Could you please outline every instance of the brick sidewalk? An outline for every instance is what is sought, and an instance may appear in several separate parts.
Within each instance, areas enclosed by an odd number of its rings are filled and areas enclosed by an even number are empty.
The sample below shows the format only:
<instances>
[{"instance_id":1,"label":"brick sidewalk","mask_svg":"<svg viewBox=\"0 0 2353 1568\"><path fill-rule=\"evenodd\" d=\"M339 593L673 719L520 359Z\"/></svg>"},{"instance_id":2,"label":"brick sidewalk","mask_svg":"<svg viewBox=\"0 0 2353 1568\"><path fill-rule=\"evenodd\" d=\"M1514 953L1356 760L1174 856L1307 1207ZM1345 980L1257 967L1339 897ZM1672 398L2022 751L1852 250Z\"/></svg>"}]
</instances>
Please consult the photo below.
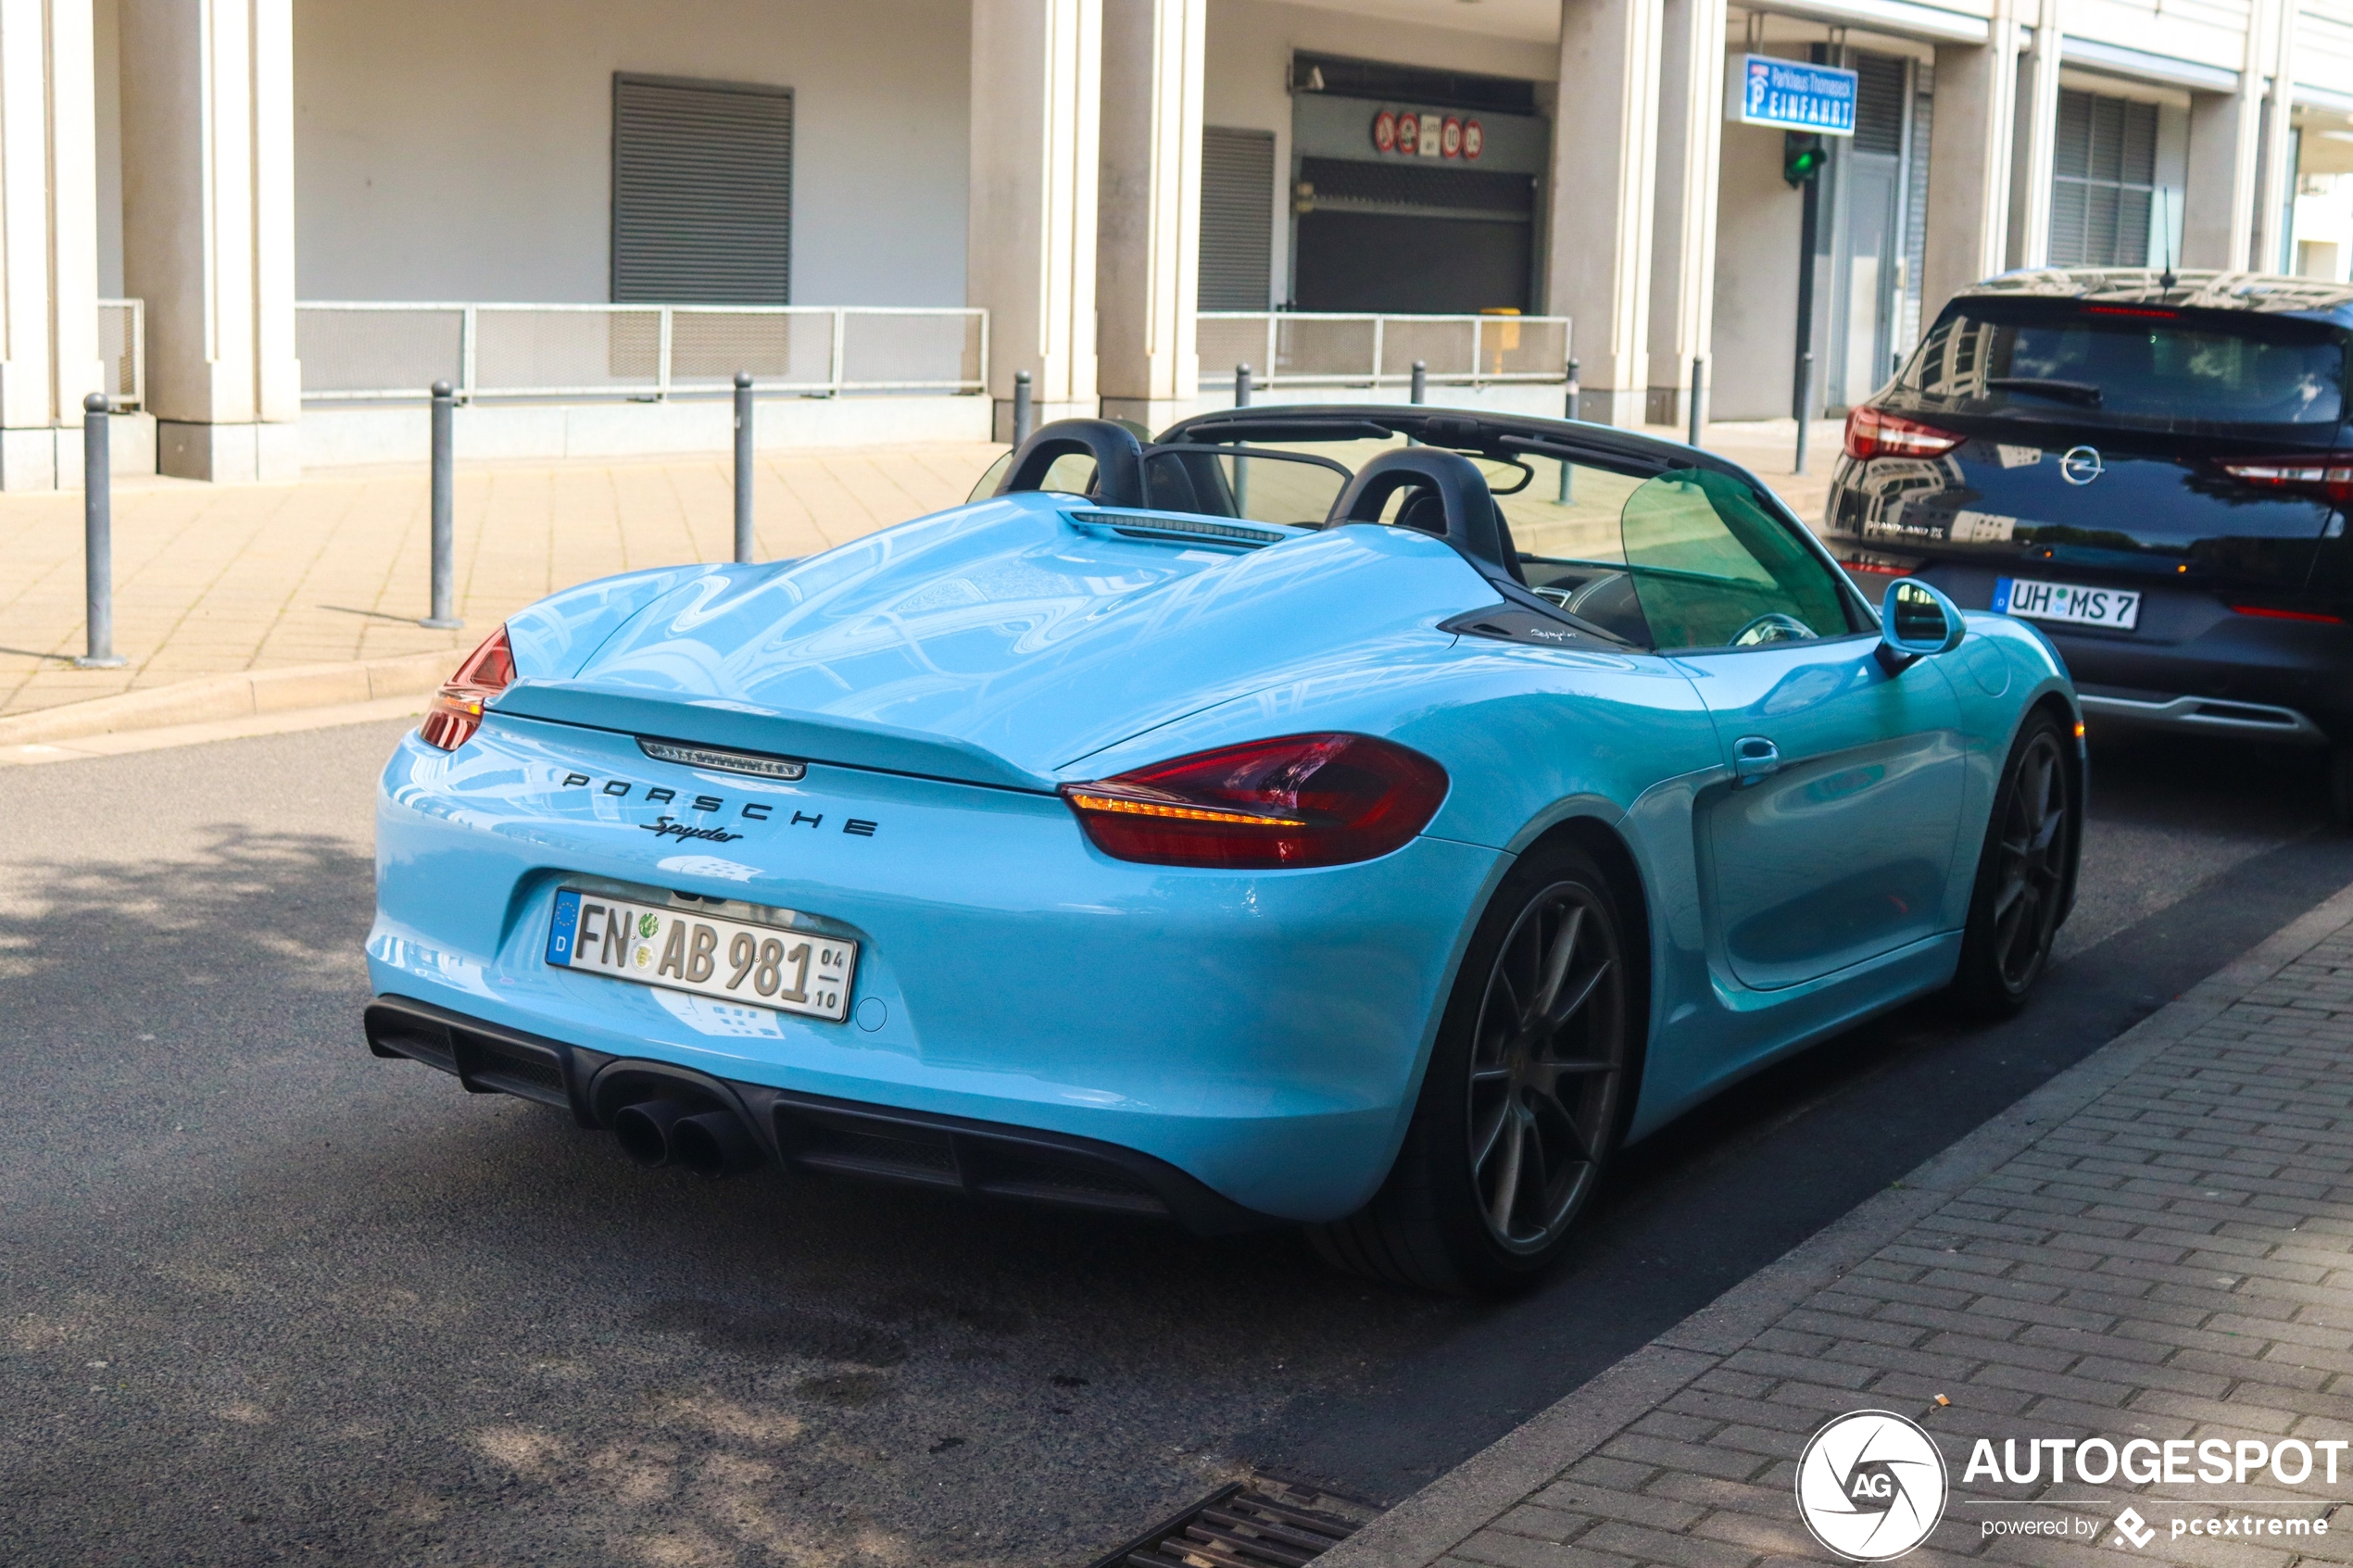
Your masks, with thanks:
<instances>
[{"instance_id":1,"label":"brick sidewalk","mask_svg":"<svg viewBox=\"0 0 2353 1568\"><path fill-rule=\"evenodd\" d=\"M463 465L457 475L458 589L463 632L430 632L414 625L428 597L428 495L423 470L317 476L285 486L218 486L160 479L118 482L114 504L117 651L129 660L122 671L77 671L70 661L83 647L82 514L77 493L0 496L0 717L213 676L463 649L507 614L559 587L630 568L725 557L732 541L732 477L726 459L694 458L547 465ZM763 557L804 554L961 501L1000 447L972 444L769 453L761 461L755 504ZM1752 467L1808 521L1818 521L1839 433L1835 420L1814 425L1810 476L1792 475L1793 422L1712 426L1710 446Z\"/></svg>"},{"instance_id":2,"label":"brick sidewalk","mask_svg":"<svg viewBox=\"0 0 2353 1568\"><path fill-rule=\"evenodd\" d=\"M1941 1526L1906 1562L1933 1566L1966 1559L2081 1568L2135 1556L2205 1568L2292 1568L2296 1562L2353 1562L2353 1451L2337 1450L2336 1483L2287 1487L2259 1471L2243 1486L2147 1486L1965 1481L1978 1438L2131 1441L2353 1438L2353 889L2347 890L1742 1287L1413 1499L1318 1567L1756 1568L1782 1560L1835 1561L1804 1528L1793 1497L1796 1463L1810 1435L1835 1414L1879 1408L1919 1420L1942 1446L1953 1492ZM1986 1519L2081 1520L2073 1538L1982 1535ZM2158 1531L2143 1550L2123 1547L2111 1524L2129 1503ZM2174 1522L2243 1517L2263 1534L2174 1535ZM2327 1519L2325 1536L2272 1537L2264 1521Z\"/></svg>"},{"instance_id":3,"label":"brick sidewalk","mask_svg":"<svg viewBox=\"0 0 2353 1568\"><path fill-rule=\"evenodd\" d=\"M455 488L459 632L429 632L413 624L428 600L428 476L420 470L268 486L219 486L161 479L119 483L114 498L117 650L130 660L121 671L76 671L70 659L83 649L82 505L78 493L0 497L0 716L162 685L192 677L468 648L504 616L563 585L641 566L726 558L732 548L732 471L725 458L460 468ZM763 556L805 554L960 501L1000 447L972 445L773 453L761 460L754 505Z\"/></svg>"}]
</instances>

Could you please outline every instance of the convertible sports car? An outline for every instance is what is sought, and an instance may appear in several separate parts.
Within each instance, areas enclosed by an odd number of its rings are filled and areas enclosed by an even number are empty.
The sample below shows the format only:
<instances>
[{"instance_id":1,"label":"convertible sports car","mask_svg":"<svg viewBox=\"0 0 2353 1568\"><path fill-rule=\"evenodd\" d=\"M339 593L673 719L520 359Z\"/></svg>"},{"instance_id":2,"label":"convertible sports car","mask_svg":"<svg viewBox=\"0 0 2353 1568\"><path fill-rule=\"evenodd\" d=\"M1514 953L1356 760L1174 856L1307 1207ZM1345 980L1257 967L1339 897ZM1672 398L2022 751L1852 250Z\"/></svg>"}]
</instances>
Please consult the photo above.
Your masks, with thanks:
<instances>
[{"instance_id":1,"label":"convertible sports car","mask_svg":"<svg viewBox=\"0 0 2353 1568\"><path fill-rule=\"evenodd\" d=\"M2084 783L2081 722L2065 670L2040 633L1906 579L1890 588L1883 624L1807 530L1743 470L1695 449L1580 423L1407 408L1296 407L1202 415L1149 443L1106 420L1050 424L1009 458L973 502L794 562L644 571L564 591L516 616L469 658L383 775L369 1043L611 1130L639 1161L717 1174L771 1164L1176 1220L1205 1233L1301 1222L1333 1261L1395 1281L1458 1291L1508 1288L1555 1258L1614 1149L1786 1053L1940 986L1976 1010L2015 1009L2038 978L2072 897Z\"/></svg>"}]
</instances>

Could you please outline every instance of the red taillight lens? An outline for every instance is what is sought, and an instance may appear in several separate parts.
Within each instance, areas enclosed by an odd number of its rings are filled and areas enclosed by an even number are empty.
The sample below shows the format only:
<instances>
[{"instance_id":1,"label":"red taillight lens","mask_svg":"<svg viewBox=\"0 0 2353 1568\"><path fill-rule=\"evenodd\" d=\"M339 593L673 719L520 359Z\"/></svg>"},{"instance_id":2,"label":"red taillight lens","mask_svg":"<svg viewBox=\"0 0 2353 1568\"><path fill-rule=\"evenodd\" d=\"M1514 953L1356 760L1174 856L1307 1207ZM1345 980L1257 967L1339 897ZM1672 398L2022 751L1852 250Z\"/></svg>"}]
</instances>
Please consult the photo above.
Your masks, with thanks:
<instances>
[{"instance_id":1,"label":"red taillight lens","mask_svg":"<svg viewBox=\"0 0 2353 1568\"><path fill-rule=\"evenodd\" d=\"M1401 847L1426 826L1446 794L1448 778L1437 762L1400 746L1360 734L1321 734L1267 739L1189 756L1096 782L1063 785L1061 792L1097 847L1116 859L1157 864L1228 869L1278 869L1328 866L1373 859Z\"/></svg>"},{"instance_id":2,"label":"red taillight lens","mask_svg":"<svg viewBox=\"0 0 2353 1568\"><path fill-rule=\"evenodd\" d=\"M479 728L485 701L510 684L516 673L507 633L503 625L472 653L432 700L418 734L429 744L448 752L459 748Z\"/></svg>"},{"instance_id":3,"label":"red taillight lens","mask_svg":"<svg viewBox=\"0 0 2353 1568\"><path fill-rule=\"evenodd\" d=\"M2221 462L2222 470L2244 483L2267 488L2284 489L2319 495L2340 507L2353 502L2353 454L2323 453L2286 457Z\"/></svg>"},{"instance_id":4,"label":"red taillight lens","mask_svg":"<svg viewBox=\"0 0 2353 1568\"><path fill-rule=\"evenodd\" d=\"M1843 443L1846 455L1859 461L1876 458L1932 458L1947 453L1961 443L1963 436L1866 406L1851 408L1845 423Z\"/></svg>"}]
</instances>

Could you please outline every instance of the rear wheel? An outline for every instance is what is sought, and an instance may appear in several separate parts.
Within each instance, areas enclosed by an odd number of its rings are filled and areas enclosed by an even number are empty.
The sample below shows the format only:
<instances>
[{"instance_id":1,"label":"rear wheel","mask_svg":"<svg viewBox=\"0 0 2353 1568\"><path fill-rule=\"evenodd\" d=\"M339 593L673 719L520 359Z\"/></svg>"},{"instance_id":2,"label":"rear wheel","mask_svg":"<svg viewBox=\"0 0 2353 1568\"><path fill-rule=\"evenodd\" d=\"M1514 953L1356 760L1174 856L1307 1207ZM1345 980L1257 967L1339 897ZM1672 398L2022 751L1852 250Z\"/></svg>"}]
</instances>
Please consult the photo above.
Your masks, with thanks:
<instances>
[{"instance_id":1,"label":"rear wheel","mask_svg":"<svg viewBox=\"0 0 2353 1568\"><path fill-rule=\"evenodd\" d=\"M2340 826L2353 826L2353 742L2339 741L2332 745L2329 760L2329 802L2333 819Z\"/></svg>"},{"instance_id":2,"label":"rear wheel","mask_svg":"<svg viewBox=\"0 0 2353 1568\"><path fill-rule=\"evenodd\" d=\"M2066 762L2060 726L2045 713L2032 717L2014 745L1998 786L1974 885L1955 988L1956 996L1974 1012L1997 1017L2015 1014L2045 971L2062 915L2081 821L2073 776Z\"/></svg>"},{"instance_id":3,"label":"rear wheel","mask_svg":"<svg viewBox=\"0 0 2353 1568\"><path fill-rule=\"evenodd\" d=\"M1609 884L1589 857L1566 843L1534 852L1515 867L1481 918L1452 994L1403 1147L1380 1193L1357 1215L1309 1232L1320 1254L1342 1267L1403 1285L1454 1292L1495 1293L1532 1279L1558 1258L1618 1138L1631 1067L1624 935Z\"/></svg>"}]
</instances>

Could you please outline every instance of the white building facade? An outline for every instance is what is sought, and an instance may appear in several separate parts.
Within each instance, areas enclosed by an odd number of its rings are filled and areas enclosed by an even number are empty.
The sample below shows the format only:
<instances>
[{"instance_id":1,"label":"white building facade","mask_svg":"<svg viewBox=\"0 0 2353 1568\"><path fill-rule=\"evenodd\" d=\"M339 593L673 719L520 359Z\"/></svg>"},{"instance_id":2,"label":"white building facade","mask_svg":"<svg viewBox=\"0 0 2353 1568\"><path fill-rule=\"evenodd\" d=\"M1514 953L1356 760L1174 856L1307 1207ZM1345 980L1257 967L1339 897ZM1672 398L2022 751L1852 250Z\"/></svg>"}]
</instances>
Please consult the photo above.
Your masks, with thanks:
<instances>
[{"instance_id":1,"label":"white building facade","mask_svg":"<svg viewBox=\"0 0 2353 1568\"><path fill-rule=\"evenodd\" d=\"M1682 424L1698 381L1714 419L1787 417L1808 352L1814 408L1833 412L1876 388L1955 288L2010 266L2164 262L2344 278L2353 271L2353 0L0 0L0 488L78 484L82 398L116 400L118 464L222 482L288 480L307 467L422 455L423 387L448 379L461 395L460 450L525 457L722 445L729 376L756 374L766 441L1003 438L1020 371L1041 418L1099 411L1151 424L1230 400L1235 363L1250 361L1266 396L1403 396L1411 360L1428 361L1444 398L1556 412L1573 356L1589 420ZM1856 132L1828 140L1819 174L1793 184L1785 133L1728 119L1727 68L1755 54L1856 70Z\"/></svg>"}]
</instances>

